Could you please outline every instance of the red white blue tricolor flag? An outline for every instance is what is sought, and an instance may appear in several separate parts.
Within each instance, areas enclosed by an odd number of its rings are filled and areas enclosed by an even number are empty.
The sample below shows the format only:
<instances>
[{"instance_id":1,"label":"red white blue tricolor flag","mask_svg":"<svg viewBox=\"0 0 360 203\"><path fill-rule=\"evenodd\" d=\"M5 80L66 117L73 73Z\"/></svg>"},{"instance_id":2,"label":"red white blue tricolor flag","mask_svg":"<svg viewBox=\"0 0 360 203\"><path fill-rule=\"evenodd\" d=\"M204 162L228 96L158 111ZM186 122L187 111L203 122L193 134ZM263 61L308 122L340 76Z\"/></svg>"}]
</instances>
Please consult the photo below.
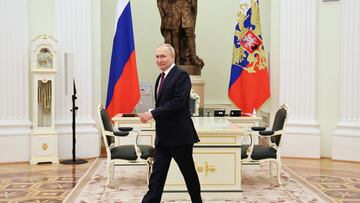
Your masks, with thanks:
<instances>
[{"instance_id":1,"label":"red white blue tricolor flag","mask_svg":"<svg viewBox=\"0 0 360 203\"><path fill-rule=\"evenodd\" d=\"M133 31L130 2L129 0L118 0L116 9L115 30L111 60L106 104L106 108L111 118L118 113L131 113L134 109L140 98L140 93L136 62Z\"/></svg>"},{"instance_id":2,"label":"red white blue tricolor flag","mask_svg":"<svg viewBox=\"0 0 360 203\"><path fill-rule=\"evenodd\" d=\"M259 6L259 0L240 0L240 6L237 23L235 28L233 52L231 71L231 75L229 84L228 95L235 105L245 113L252 113L254 109L258 109L270 96L270 89L268 72L265 55L261 32Z\"/></svg>"}]
</instances>

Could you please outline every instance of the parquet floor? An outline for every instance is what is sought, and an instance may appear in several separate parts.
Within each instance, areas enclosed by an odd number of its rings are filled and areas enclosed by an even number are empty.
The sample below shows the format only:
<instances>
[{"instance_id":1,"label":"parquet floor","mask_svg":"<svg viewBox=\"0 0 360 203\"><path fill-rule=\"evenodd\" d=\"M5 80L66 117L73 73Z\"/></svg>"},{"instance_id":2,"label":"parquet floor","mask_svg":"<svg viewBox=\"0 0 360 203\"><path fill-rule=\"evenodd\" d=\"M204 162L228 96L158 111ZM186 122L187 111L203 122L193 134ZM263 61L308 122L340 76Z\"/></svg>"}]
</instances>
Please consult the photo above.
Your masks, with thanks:
<instances>
[{"instance_id":1,"label":"parquet floor","mask_svg":"<svg viewBox=\"0 0 360 203\"><path fill-rule=\"evenodd\" d=\"M88 169L93 163L94 159L90 159L89 163L78 165L47 164L31 165L27 163L0 164L0 203L10 202L11 203L15 202L42 203L46 202L49 203L62 202L72 189L80 178ZM360 203L360 163L356 163L333 161L328 159L312 160L303 159L283 158L283 164L296 173L299 177L312 185L314 189L318 190L329 196L337 202L346 203Z\"/></svg>"},{"instance_id":2,"label":"parquet floor","mask_svg":"<svg viewBox=\"0 0 360 203\"><path fill-rule=\"evenodd\" d=\"M53 203L62 202L75 185L79 179L89 168L94 160L94 159L88 161L88 163L79 165L46 164L31 165L27 163L5 164L0 164L0 203L6 203L4 202L14 203L16 202L20 203L24 202L31 203Z\"/></svg>"}]
</instances>

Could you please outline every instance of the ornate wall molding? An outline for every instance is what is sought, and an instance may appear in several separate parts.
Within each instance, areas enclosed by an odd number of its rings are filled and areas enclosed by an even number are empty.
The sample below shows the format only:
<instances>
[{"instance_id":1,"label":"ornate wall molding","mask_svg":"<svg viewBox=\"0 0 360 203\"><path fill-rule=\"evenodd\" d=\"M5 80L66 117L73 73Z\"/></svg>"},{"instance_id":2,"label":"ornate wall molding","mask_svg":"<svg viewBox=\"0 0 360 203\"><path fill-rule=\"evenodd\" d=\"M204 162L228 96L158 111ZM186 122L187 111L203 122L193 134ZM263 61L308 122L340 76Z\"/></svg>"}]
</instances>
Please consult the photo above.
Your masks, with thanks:
<instances>
[{"instance_id":1,"label":"ornate wall molding","mask_svg":"<svg viewBox=\"0 0 360 203\"><path fill-rule=\"evenodd\" d=\"M360 62L359 58L360 54L360 17L359 13L360 7L360 1L356 0L347 0L343 2L343 12L342 44L341 52L342 54L341 62L340 93L340 119L337 125L337 129L335 130L333 140L332 155L333 159L343 160L360 161L360 102L360 93L359 89L360 85Z\"/></svg>"},{"instance_id":2,"label":"ornate wall molding","mask_svg":"<svg viewBox=\"0 0 360 203\"><path fill-rule=\"evenodd\" d=\"M356 0L348 0L343 2L343 18L342 41L342 47L341 54L342 52L341 73L341 82L340 87L341 93L340 102L340 122L350 122L359 124L360 120L360 93L359 89L360 85L360 63L359 59L360 53L360 17L358 13L360 7L360 2Z\"/></svg>"},{"instance_id":3,"label":"ornate wall molding","mask_svg":"<svg viewBox=\"0 0 360 203\"><path fill-rule=\"evenodd\" d=\"M7 154L11 153L13 157L1 156L0 162L27 161L29 157L29 136L31 132L31 123L29 119L29 53L28 24L28 0L0 0L0 23L1 27L0 38L0 42L1 46L0 51L0 112L0 154ZM16 144L19 148L12 147Z\"/></svg>"},{"instance_id":4,"label":"ornate wall molding","mask_svg":"<svg viewBox=\"0 0 360 203\"><path fill-rule=\"evenodd\" d=\"M69 155L67 147L60 143L67 143L71 137L71 132L64 129L71 129L71 106L72 84L71 82L73 77L75 78L77 94L76 104L79 108L76 118L77 124L77 135L86 135L87 139L82 140L85 142L77 142L77 148L86 150L77 154L87 157L93 157L99 155L99 143L98 132L95 126L95 122L93 116L93 98L94 94L93 91L92 36L92 1L84 0L54 0L54 29L55 37L59 42L59 46L61 50L62 54L60 62L59 72L57 76L57 93L56 97L60 98L57 103L56 112L56 123L59 134L59 158L65 158ZM70 54L72 59L69 64L65 64L65 53ZM90 143L97 143L91 147L92 149L83 147Z\"/></svg>"},{"instance_id":5,"label":"ornate wall molding","mask_svg":"<svg viewBox=\"0 0 360 203\"><path fill-rule=\"evenodd\" d=\"M293 1L281 0L280 9L280 56L279 79L279 105L286 103L289 107L289 115L287 129L287 134L284 145L284 156L311 157L320 157L320 133L318 127L318 123L316 120L315 104L316 60L316 30L317 8L317 2L312 0ZM301 142L307 140L313 140L314 145L310 145ZM295 137L303 137L307 135L306 139L298 139ZM306 154L302 153L306 150L312 152Z\"/></svg>"},{"instance_id":6,"label":"ornate wall molding","mask_svg":"<svg viewBox=\"0 0 360 203\"><path fill-rule=\"evenodd\" d=\"M0 40L1 47L0 58L0 65L1 69L0 80L1 95L0 102L1 100L0 111L0 120L29 120L29 69L28 58L29 60L28 51L29 47L28 36L28 15L27 0L2 0L0 3L0 19L1 25Z\"/></svg>"},{"instance_id":7,"label":"ornate wall molding","mask_svg":"<svg viewBox=\"0 0 360 203\"><path fill-rule=\"evenodd\" d=\"M92 103L90 98L92 98L92 31L91 22L92 18L91 13L91 1L85 0L54 0L54 20L55 38L59 41L59 45L62 51L61 68L57 77L59 84L58 98L64 98L57 105L57 119L70 118L71 116L69 110L71 106L71 101L70 96L72 93L72 87L69 87L67 92L66 88L65 79L72 81L72 72L75 79L78 98L77 102L79 107L77 118L92 118ZM64 56L65 52L71 54L73 59L71 66L74 70L65 70ZM71 74L65 75L67 72Z\"/></svg>"}]
</instances>

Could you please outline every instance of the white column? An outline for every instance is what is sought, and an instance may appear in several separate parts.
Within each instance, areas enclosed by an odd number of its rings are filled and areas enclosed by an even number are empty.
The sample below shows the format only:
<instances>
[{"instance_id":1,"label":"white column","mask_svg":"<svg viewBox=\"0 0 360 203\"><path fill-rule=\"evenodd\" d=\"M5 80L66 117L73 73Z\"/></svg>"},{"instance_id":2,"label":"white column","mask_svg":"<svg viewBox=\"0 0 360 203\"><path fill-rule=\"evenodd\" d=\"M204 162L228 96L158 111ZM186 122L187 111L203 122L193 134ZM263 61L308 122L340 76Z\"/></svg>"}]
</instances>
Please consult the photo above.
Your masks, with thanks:
<instances>
[{"instance_id":1,"label":"white column","mask_svg":"<svg viewBox=\"0 0 360 203\"><path fill-rule=\"evenodd\" d=\"M360 70L360 12L360 1L356 0L345 0L343 4L342 38L342 47L341 54L342 54L340 86L340 119L337 125L337 128L334 134L332 143L332 158L339 160L360 161Z\"/></svg>"},{"instance_id":2,"label":"white column","mask_svg":"<svg viewBox=\"0 0 360 203\"><path fill-rule=\"evenodd\" d=\"M0 156L0 162L4 162L29 161L29 136L31 132L31 123L29 119L29 78L28 51L29 47L28 30L28 0L1 0L0 5L0 67L0 153L1 155L11 154L11 156Z\"/></svg>"},{"instance_id":3,"label":"white column","mask_svg":"<svg viewBox=\"0 0 360 203\"><path fill-rule=\"evenodd\" d=\"M58 41L61 49L61 55L68 53L72 54L73 58L72 71L66 70L74 73L75 80L76 84L77 96L76 104L79 108L76 118L77 126L76 130L77 148L76 154L80 157L91 157L98 156L99 152L99 139L98 132L95 126L95 122L93 116L93 93L93 83L92 46L92 1L86 0L54 0L54 23L55 37ZM57 77L57 90L56 95L57 99L56 110L56 124L59 135L59 158L71 158L71 152L72 134L71 127L72 119L70 109L72 105L71 100L72 88L70 88L71 91L66 94L65 86L66 73L63 58L60 62L59 71ZM68 79L72 80L71 75Z\"/></svg>"},{"instance_id":4,"label":"white column","mask_svg":"<svg viewBox=\"0 0 360 203\"><path fill-rule=\"evenodd\" d=\"M280 11L280 56L279 79L279 105L286 103L289 107L289 115L284 138L284 150L282 155L286 156L301 157L310 157L315 158L320 157L320 135L317 122L315 116L316 115L315 108L315 98L316 49L316 35L317 1L311 0L303 0L299 1L291 0L281 0Z\"/></svg>"}]
</instances>

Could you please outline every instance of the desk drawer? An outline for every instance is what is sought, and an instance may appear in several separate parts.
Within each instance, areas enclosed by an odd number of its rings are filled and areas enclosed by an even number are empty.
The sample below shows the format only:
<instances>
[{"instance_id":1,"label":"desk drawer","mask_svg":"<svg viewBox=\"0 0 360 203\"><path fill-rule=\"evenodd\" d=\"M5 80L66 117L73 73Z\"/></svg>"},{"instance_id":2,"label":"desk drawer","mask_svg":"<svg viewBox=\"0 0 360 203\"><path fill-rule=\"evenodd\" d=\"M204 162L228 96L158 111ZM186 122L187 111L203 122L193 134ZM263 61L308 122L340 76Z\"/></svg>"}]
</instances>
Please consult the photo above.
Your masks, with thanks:
<instances>
[{"instance_id":1,"label":"desk drawer","mask_svg":"<svg viewBox=\"0 0 360 203\"><path fill-rule=\"evenodd\" d=\"M240 139L240 137L235 135L219 135L215 136L205 135L201 135L199 136L200 142L196 144L199 145L216 144L222 145L223 144L241 144Z\"/></svg>"},{"instance_id":2,"label":"desk drawer","mask_svg":"<svg viewBox=\"0 0 360 203\"><path fill-rule=\"evenodd\" d=\"M202 191L237 191L241 190L241 147L239 146L235 147L231 146L195 146L193 154L196 169L200 180L201 186ZM175 161L172 160L167 179L165 187L165 191L177 191L186 190L185 182L181 173Z\"/></svg>"}]
</instances>

